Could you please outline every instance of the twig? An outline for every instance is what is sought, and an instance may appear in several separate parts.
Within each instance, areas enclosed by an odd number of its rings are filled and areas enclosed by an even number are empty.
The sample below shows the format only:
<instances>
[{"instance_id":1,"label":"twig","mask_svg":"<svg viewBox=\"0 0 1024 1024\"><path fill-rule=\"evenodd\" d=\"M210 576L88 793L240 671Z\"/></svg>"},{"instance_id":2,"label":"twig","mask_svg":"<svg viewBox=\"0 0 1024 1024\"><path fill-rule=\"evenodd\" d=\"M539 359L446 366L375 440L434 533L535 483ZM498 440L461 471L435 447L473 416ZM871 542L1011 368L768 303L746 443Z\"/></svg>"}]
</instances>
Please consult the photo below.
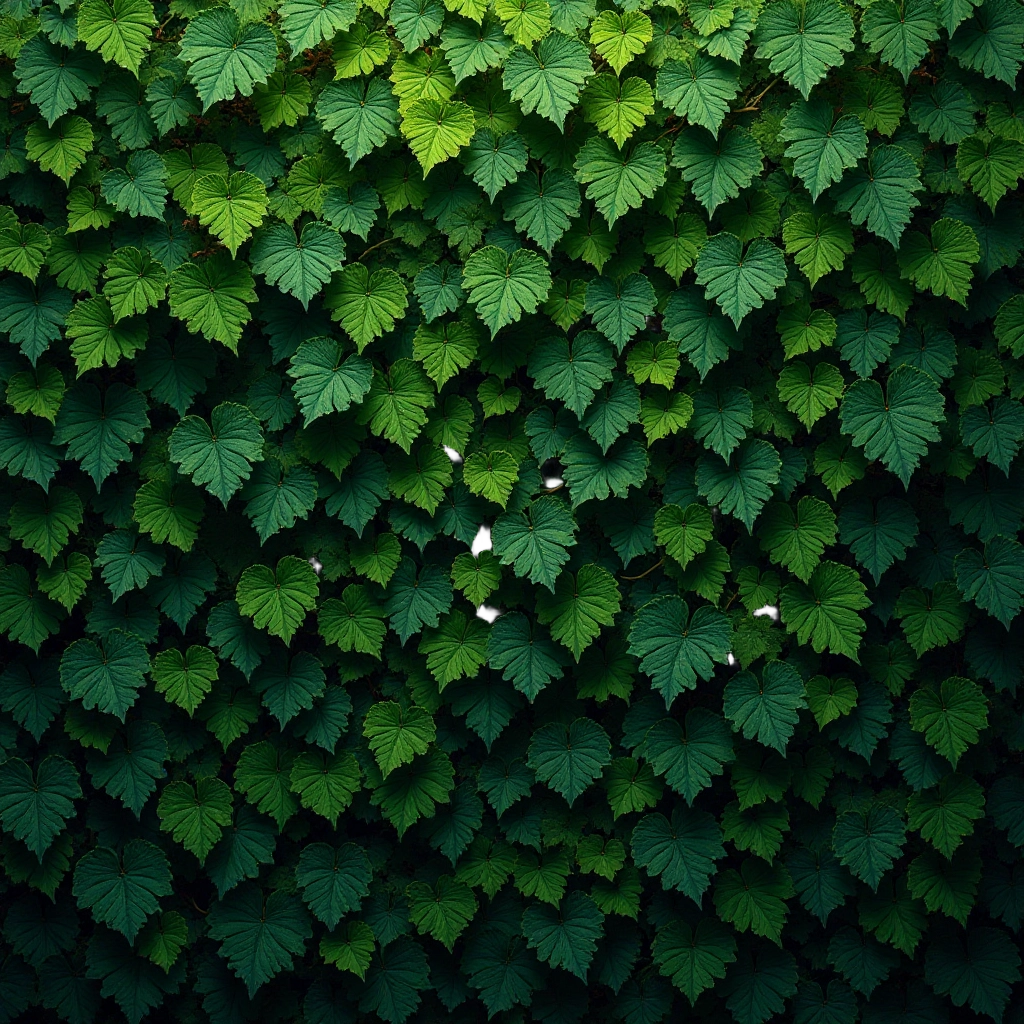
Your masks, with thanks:
<instances>
[{"instance_id":1,"label":"twig","mask_svg":"<svg viewBox=\"0 0 1024 1024\"><path fill-rule=\"evenodd\" d=\"M639 575L631 576L621 576L620 578L627 581L635 581L644 578L664 564L664 557L649 568Z\"/></svg>"},{"instance_id":2,"label":"twig","mask_svg":"<svg viewBox=\"0 0 1024 1024\"><path fill-rule=\"evenodd\" d=\"M195 902L194 898L190 897L190 901L195 909L204 916L208 915L210 911L208 910L204 910Z\"/></svg>"},{"instance_id":3,"label":"twig","mask_svg":"<svg viewBox=\"0 0 1024 1024\"><path fill-rule=\"evenodd\" d=\"M756 112L759 108L760 103L764 97L781 79L777 77L750 102L747 106L730 111L735 114L749 112Z\"/></svg>"},{"instance_id":4,"label":"twig","mask_svg":"<svg viewBox=\"0 0 1024 1024\"><path fill-rule=\"evenodd\" d=\"M396 240L396 239L394 236L386 238L368 248L357 257L357 261L361 261L367 255L378 248Z\"/></svg>"}]
</instances>

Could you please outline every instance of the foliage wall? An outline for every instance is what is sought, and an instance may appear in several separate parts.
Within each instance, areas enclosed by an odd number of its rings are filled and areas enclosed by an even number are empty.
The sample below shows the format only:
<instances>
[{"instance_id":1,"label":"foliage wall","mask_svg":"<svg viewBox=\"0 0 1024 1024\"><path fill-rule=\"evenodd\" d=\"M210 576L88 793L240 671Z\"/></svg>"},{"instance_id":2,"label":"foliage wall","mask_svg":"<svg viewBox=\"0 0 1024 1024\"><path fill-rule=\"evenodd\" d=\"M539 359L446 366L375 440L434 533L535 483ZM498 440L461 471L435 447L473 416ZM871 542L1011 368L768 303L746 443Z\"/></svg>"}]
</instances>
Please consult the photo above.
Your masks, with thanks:
<instances>
[{"instance_id":1,"label":"foliage wall","mask_svg":"<svg viewBox=\"0 0 1024 1024\"><path fill-rule=\"evenodd\" d=\"M663 0L230 0L3 0L0 22L0 368L3 384L0 729L0 1021L525 1022L929 1024L1024 1017L1018 936L1024 914L1024 723L1017 691L1024 668L1024 404L1024 297L1021 280L1024 107L1014 90L1024 53L1024 8L1014 0ZM491 526L492 550L469 550L481 522Z\"/></svg>"}]
</instances>

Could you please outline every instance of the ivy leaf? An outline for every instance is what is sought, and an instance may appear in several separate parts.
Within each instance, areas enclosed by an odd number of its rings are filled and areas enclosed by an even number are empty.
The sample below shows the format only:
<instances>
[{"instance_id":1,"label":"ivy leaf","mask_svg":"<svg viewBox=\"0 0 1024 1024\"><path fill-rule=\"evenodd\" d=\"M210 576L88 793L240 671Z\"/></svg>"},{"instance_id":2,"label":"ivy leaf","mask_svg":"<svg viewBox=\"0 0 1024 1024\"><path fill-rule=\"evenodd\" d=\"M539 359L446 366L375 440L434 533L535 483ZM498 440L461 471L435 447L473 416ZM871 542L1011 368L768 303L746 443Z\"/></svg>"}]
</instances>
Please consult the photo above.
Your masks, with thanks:
<instances>
[{"instance_id":1,"label":"ivy leaf","mask_svg":"<svg viewBox=\"0 0 1024 1024\"><path fill-rule=\"evenodd\" d=\"M521 613L506 613L495 622L488 637L487 652L488 666L499 672L532 702L554 677L560 678L568 660L563 650L555 645L545 631Z\"/></svg>"},{"instance_id":2,"label":"ivy leaf","mask_svg":"<svg viewBox=\"0 0 1024 1024\"><path fill-rule=\"evenodd\" d=\"M302 806L325 818L335 827L342 812L348 808L360 787L361 771L353 755L347 752L326 755L318 753L305 752L297 756L291 768L289 782L291 790L298 795Z\"/></svg>"},{"instance_id":3,"label":"ivy leaf","mask_svg":"<svg viewBox=\"0 0 1024 1024\"><path fill-rule=\"evenodd\" d=\"M418 574L416 563L405 557L398 566L389 584L385 610L389 616L391 628L397 633L402 644L424 626L436 627L440 615L449 611L452 600L452 592L449 578L439 567L431 565L424 566Z\"/></svg>"},{"instance_id":4,"label":"ivy leaf","mask_svg":"<svg viewBox=\"0 0 1024 1024\"><path fill-rule=\"evenodd\" d=\"M904 824L895 810L883 804L874 803L865 811L847 811L838 818L833 833L833 845L840 860L857 877L876 891L883 875L900 855L906 838Z\"/></svg>"},{"instance_id":5,"label":"ivy leaf","mask_svg":"<svg viewBox=\"0 0 1024 1024\"><path fill-rule=\"evenodd\" d=\"M967 599L974 600L977 605L998 619L1009 630L1012 621L1024 604L1024 550L1018 542L1006 537L995 537L985 546L983 554L973 549L966 549L956 558L955 565L957 586Z\"/></svg>"},{"instance_id":6,"label":"ivy leaf","mask_svg":"<svg viewBox=\"0 0 1024 1024\"><path fill-rule=\"evenodd\" d=\"M800 643L805 644L809 641L816 652L820 653L826 649L858 661L858 649L865 624L858 612L869 606L865 586L854 569L826 560L815 568L807 584L791 583L783 589L780 603L782 620L788 630L796 633Z\"/></svg>"},{"instance_id":7,"label":"ivy leaf","mask_svg":"<svg viewBox=\"0 0 1024 1024\"><path fill-rule=\"evenodd\" d=\"M840 180L847 169L855 167L867 154L867 135L861 122L851 113L835 117L831 106L825 100L817 99L794 104L785 118L780 138L788 144L785 151L786 157L794 161L794 170L803 181L815 202L829 185ZM883 5L896 6L891 0L883 0Z\"/></svg>"},{"instance_id":8,"label":"ivy leaf","mask_svg":"<svg viewBox=\"0 0 1024 1024\"><path fill-rule=\"evenodd\" d=\"M354 843L344 843L336 847L319 841L306 846L299 856L295 871L296 881L303 892L303 898L317 919L333 930L344 914L359 908L361 901L368 893L372 875L369 862L363 850Z\"/></svg>"},{"instance_id":9,"label":"ivy leaf","mask_svg":"<svg viewBox=\"0 0 1024 1024\"><path fill-rule=\"evenodd\" d=\"M528 157L526 147L521 136L514 132L496 134L489 129L483 128L477 131L461 158L466 170L492 201L500 191L526 169Z\"/></svg>"},{"instance_id":10,"label":"ivy leaf","mask_svg":"<svg viewBox=\"0 0 1024 1024\"><path fill-rule=\"evenodd\" d=\"M199 416L191 415L180 420L171 433L168 449L171 460L181 467L182 472L189 474L196 485L202 485L226 507L230 498L251 475L253 462L263 460L263 437L257 420L248 407L232 403L222 403L213 409L209 424Z\"/></svg>"},{"instance_id":11,"label":"ivy leaf","mask_svg":"<svg viewBox=\"0 0 1024 1024\"><path fill-rule=\"evenodd\" d=\"M402 133L408 140L411 149L423 169L424 177L437 164L457 155L460 149L469 143L475 131L475 119L471 108L465 103L433 99L419 99L405 108L401 127Z\"/></svg>"},{"instance_id":12,"label":"ivy leaf","mask_svg":"<svg viewBox=\"0 0 1024 1024\"><path fill-rule=\"evenodd\" d=\"M635 56L642 53L652 38L653 32L650 17L638 11L626 11L622 12L607 10L602 12L590 23L590 40L596 51L619 75Z\"/></svg>"},{"instance_id":13,"label":"ivy leaf","mask_svg":"<svg viewBox=\"0 0 1024 1024\"><path fill-rule=\"evenodd\" d=\"M956 170L962 181L970 186L973 191L985 201L993 212L1002 197L1011 189L1015 188L1018 181L1024 173L1024 147L1019 140L992 137L987 134L976 134L963 139L957 147Z\"/></svg>"},{"instance_id":14,"label":"ivy leaf","mask_svg":"<svg viewBox=\"0 0 1024 1024\"><path fill-rule=\"evenodd\" d=\"M957 30L950 42L950 53L961 65L1002 81L1013 87L1022 62L1019 50L1024 43L1024 32L1016 17L1016 8L1004 0L985 0Z\"/></svg>"},{"instance_id":15,"label":"ivy leaf","mask_svg":"<svg viewBox=\"0 0 1024 1024\"><path fill-rule=\"evenodd\" d=\"M52 127L59 118L90 98L91 91L100 83L100 63L94 55L52 44L41 34L36 34L21 47L14 68L15 77L23 91L28 93L48 125Z\"/></svg>"},{"instance_id":16,"label":"ivy leaf","mask_svg":"<svg viewBox=\"0 0 1024 1024\"><path fill-rule=\"evenodd\" d=\"M569 173L555 169L538 176L530 172L519 175L518 180L503 193L503 204L506 218L514 221L517 231L523 232L549 254L579 212L581 199L578 185Z\"/></svg>"},{"instance_id":17,"label":"ivy leaf","mask_svg":"<svg viewBox=\"0 0 1024 1024\"><path fill-rule=\"evenodd\" d=\"M758 143L748 130L736 127L728 129L717 137L709 132L693 130L678 135L672 151L672 165L680 169L683 179L691 184L694 196L712 216L717 208L728 199L737 197L762 169L762 155Z\"/></svg>"},{"instance_id":18,"label":"ivy leaf","mask_svg":"<svg viewBox=\"0 0 1024 1024\"><path fill-rule=\"evenodd\" d=\"M279 890L265 896L255 883L245 883L214 904L208 920L210 937L220 944L220 951L235 973L245 984L249 997L280 971L292 968L293 956L300 956L311 933L308 915L297 897Z\"/></svg>"},{"instance_id":19,"label":"ivy leaf","mask_svg":"<svg viewBox=\"0 0 1024 1024\"><path fill-rule=\"evenodd\" d=\"M919 171L912 157L906 150L894 145L880 145L871 150L863 164L848 172L838 184L832 186L831 193L838 211L849 213L854 224L867 226L868 230L891 244L894 248L899 246L901 236L911 217L911 211L920 204L914 192L920 189Z\"/></svg>"},{"instance_id":20,"label":"ivy leaf","mask_svg":"<svg viewBox=\"0 0 1024 1024\"><path fill-rule=\"evenodd\" d=\"M749 531L765 503L771 497L773 485L778 481L781 468L781 459L773 447L766 441L759 439L747 439L740 444L727 461L716 455L705 455L698 460L696 482L698 491L710 504L719 506L723 512L733 515L744 523Z\"/></svg>"},{"instance_id":21,"label":"ivy leaf","mask_svg":"<svg viewBox=\"0 0 1024 1024\"><path fill-rule=\"evenodd\" d=\"M589 897L579 890L569 893L556 908L543 903L532 903L524 910L522 927L529 946L536 949L540 958L555 967L562 967L582 980L586 978L587 972L603 932L604 916Z\"/></svg>"},{"instance_id":22,"label":"ivy leaf","mask_svg":"<svg viewBox=\"0 0 1024 1024\"><path fill-rule=\"evenodd\" d=\"M861 565L869 571L877 584L885 571L896 561L902 561L918 534L918 520L911 506L899 499L883 497L875 503L865 500L844 504L839 517L840 538Z\"/></svg>"},{"instance_id":23,"label":"ivy leaf","mask_svg":"<svg viewBox=\"0 0 1024 1024\"><path fill-rule=\"evenodd\" d=\"M628 138L646 122L646 118L654 112L654 94L649 84L641 78L631 77L621 81L614 75L600 73L590 80L582 99L587 118L612 139L620 149Z\"/></svg>"},{"instance_id":24,"label":"ivy leaf","mask_svg":"<svg viewBox=\"0 0 1024 1024\"><path fill-rule=\"evenodd\" d=\"M665 156L653 143L645 142L636 146L627 154L623 154L607 139L596 137L588 140L579 152L574 163L577 181L587 186L586 193L611 227L630 210L639 208L645 198L650 199L666 180Z\"/></svg>"},{"instance_id":25,"label":"ivy leaf","mask_svg":"<svg viewBox=\"0 0 1024 1024\"><path fill-rule=\"evenodd\" d=\"M711 678L715 663L723 664L727 661L731 631L728 621L722 614L707 606L698 607L691 616L686 604L679 597L660 597L646 604L638 611L629 632L630 652L641 659L640 668L651 677L654 686L661 694L668 707L682 691L696 687L698 678L706 681Z\"/></svg>"},{"instance_id":26,"label":"ivy leaf","mask_svg":"<svg viewBox=\"0 0 1024 1024\"><path fill-rule=\"evenodd\" d=\"M923 371L902 363L890 374L884 395L881 385L872 380L860 380L851 385L844 396L840 411L840 418L843 430L851 435L855 443L863 446L868 459L878 459L908 487L910 479L929 443L939 439L937 424L943 416L943 400L935 380Z\"/></svg>"},{"instance_id":27,"label":"ivy leaf","mask_svg":"<svg viewBox=\"0 0 1024 1024\"><path fill-rule=\"evenodd\" d=\"M910 827L917 830L948 860L960 846L964 837L974 832L974 822L984 816L984 790L973 778L950 773L942 778L936 788L915 792L908 801L907 808ZM913 864L910 877L917 881L925 881L916 877Z\"/></svg>"},{"instance_id":28,"label":"ivy leaf","mask_svg":"<svg viewBox=\"0 0 1024 1024\"><path fill-rule=\"evenodd\" d=\"M938 583L930 593L916 588L903 589L895 609L896 616L900 619L904 634L918 656L935 647L942 646L959 638L967 622L968 612L960 600L956 586L951 582L942 581Z\"/></svg>"},{"instance_id":29,"label":"ivy leaf","mask_svg":"<svg viewBox=\"0 0 1024 1024\"><path fill-rule=\"evenodd\" d=\"M175 841L180 843L203 863L220 838L223 830L232 825L232 796L230 788L221 780L214 778L199 778L195 787L184 781L171 782L162 791L157 809L161 829L170 832Z\"/></svg>"},{"instance_id":30,"label":"ivy leaf","mask_svg":"<svg viewBox=\"0 0 1024 1024\"><path fill-rule=\"evenodd\" d=\"M365 719L363 730L382 773L386 778L395 768L413 761L416 755L425 753L435 738L435 728L433 718L422 708L415 706L404 709L394 701L373 704Z\"/></svg>"},{"instance_id":31,"label":"ivy leaf","mask_svg":"<svg viewBox=\"0 0 1024 1024\"><path fill-rule=\"evenodd\" d=\"M424 882L413 882L406 887L410 917L418 931L435 939L451 951L456 941L472 920L477 910L477 900L468 886L448 876L441 876L433 887Z\"/></svg>"},{"instance_id":32,"label":"ivy leaf","mask_svg":"<svg viewBox=\"0 0 1024 1024\"><path fill-rule=\"evenodd\" d=\"M316 116L348 157L350 169L361 159L383 144L388 137L395 134L398 124L398 105L390 84L380 76L370 78L365 82L352 80L327 84L316 103Z\"/></svg>"},{"instance_id":33,"label":"ivy leaf","mask_svg":"<svg viewBox=\"0 0 1024 1024\"><path fill-rule=\"evenodd\" d=\"M602 772L611 759L609 738L601 727L589 719L577 719L567 726L552 723L534 731L529 748L528 765L533 769L540 781L544 782L557 792L572 806L576 800Z\"/></svg>"},{"instance_id":34,"label":"ivy leaf","mask_svg":"<svg viewBox=\"0 0 1024 1024\"><path fill-rule=\"evenodd\" d=\"M844 53L853 49L854 24L847 10L826 0L774 0L758 18L752 41L757 45L756 57L770 61L769 66L773 74L781 74L807 100L813 87L825 76L830 68L842 63Z\"/></svg>"},{"instance_id":35,"label":"ivy leaf","mask_svg":"<svg viewBox=\"0 0 1024 1024\"><path fill-rule=\"evenodd\" d=\"M1024 405L1000 395L989 405L974 405L963 412L961 419L961 435L965 443L970 445L975 455L985 457L1008 475L1024 436Z\"/></svg>"},{"instance_id":36,"label":"ivy leaf","mask_svg":"<svg viewBox=\"0 0 1024 1024\"><path fill-rule=\"evenodd\" d=\"M308 49L314 49L321 41L333 39L337 33L347 31L357 19L358 5L350 0L287 0L280 7L282 30L294 56Z\"/></svg>"},{"instance_id":37,"label":"ivy leaf","mask_svg":"<svg viewBox=\"0 0 1024 1024\"><path fill-rule=\"evenodd\" d=\"M159 909L158 899L172 892L172 874L166 857L160 849L148 841L136 839L127 843L120 853L105 847L94 848L80 858L74 872L73 892L80 907L89 909L96 920L120 932L129 942L133 941L148 917Z\"/></svg>"},{"instance_id":38,"label":"ivy leaf","mask_svg":"<svg viewBox=\"0 0 1024 1024\"><path fill-rule=\"evenodd\" d=\"M503 86L520 105L525 113L535 112L551 121L561 130L568 112L576 102L587 78L593 74L593 68L587 48L577 40L558 33L550 33L541 40L535 52L518 45L506 58L503 67Z\"/></svg>"},{"instance_id":39,"label":"ivy leaf","mask_svg":"<svg viewBox=\"0 0 1024 1024\"><path fill-rule=\"evenodd\" d=\"M671 921L659 930L652 945L652 956L662 975L669 978L675 986L683 992L692 1006L701 993L713 987L716 981L725 977L727 965L736 960L736 940L727 928L714 918L701 918L694 928L682 921Z\"/></svg>"},{"instance_id":40,"label":"ivy leaf","mask_svg":"<svg viewBox=\"0 0 1024 1024\"><path fill-rule=\"evenodd\" d=\"M151 665L144 645L137 637L119 629L108 631L98 642L83 638L66 647L61 659L60 672L62 686L73 698L81 701L86 710L97 709L105 714L114 715L124 723L128 711L134 704L145 681L144 677Z\"/></svg>"},{"instance_id":41,"label":"ivy leaf","mask_svg":"<svg viewBox=\"0 0 1024 1024\"><path fill-rule=\"evenodd\" d=\"M716 136L729 109L729 104L739 92L739 80L735 71L725 61L698 53L689 61L669 60L658 69L656 80L657 95L661 102L672 109L677 116L685 118L690 124L702 127Z\"/></svg>"},{"instance_id":42,"label":"ivy leaf","mask_svg":"<svg viewBox=\"0 0 1024 1024\"><path fill-rule=\"evenodd\" d=\"M235 353L243 326L250 318L247 304L256 300L253 277L246 264L219 253L199 264L185 263L172 273L169 284L169 303L172 315L186 321L190 330L210 340L220 341Z\"/></svg>"},{"instance_id":43,"label":"ivy leaf","mask_svg":"<svg viewBox=\"0 0 1024 1024\"><path fill-rule=\"evenodd\" d=\"M836 541L836 520L832 509L824 502L809 496L800 499L795 515L789 504L771 503L766 508L759 531L762 549L770 551L772 561L790 570L806 583L819 563L825 548Z\"/></svg>"},{"instance_id":44,"label":"ivy leaf","mask_svg":"<svg viewBox=\"0 0 1024 1024\"><path fill-rule=\"evenodd\" d=\"M355 263L345 267L335 275L324 296L324 304L352 337L359 354L375 338L394 328L395 321L403 315L407 306L407 291L399 275L390 270L379 270L371 274L363 264Z\"/></svg>"},{"instance_id":45,"label":"ivy leaf","mask_svg":"<svg viewBox=\"0 0 1024 1024\"><path fill-rule=\"evenodd\" d=\"M493 337L501 328L519 320L524 312L532 313L547 296L551 286L551 276L546 261L536 253L525 249L518 249L510 254L498 246L487 245L473 253L464 264L463 283L480 317L489 328Z\"/></svg>"},{"instance_id":46,"label":"ivy leaf","mask_svg":"<svg viewBox=\"0 0 1024 1024\"><path fill-rule=\"evenodd\" d=\"M977 237L970 227L958 221L943 218L933 223L930 238L919 232L911 232L903 239L898 256L901 271L920 289L927 288L936 295L944 295L965 306L973 275L972 265L978 261L980 253Z\"/></svg>"},{"instance_id":47,"label":"ivy leaf","mask_svg":"<svg viewBox=\"0 0 1024 1024\"><path fill-rule=\"evenodd\" d=\"M909 82L911 73L921 62L928 51L930 43L939 36L939 19L936 5L930 0L883 0L880 4L865 11L861 23L861 31L864 41L888 63L900 71L905 82Z\"/></svg>"},{"instance_id":48,"label":"ivy leaf","mask_svg":"<svg viewBox=\"0 0 1024 1024\"><path fill-rule=\"evenodd\" d=\"M237 584L236 597L241 614L252 618L255 626L283 639L287 646L309 611L313 609L318 592L317 576L309 562L295 556L285 556L278 561L275 571L264 565L251 566L242 573Z\"/></svg>"},{"instance_id":49,"label":"ivy leaf","mask_svg":"<svg viewBox=\"0 0 1024 1024\"><path fill-rule=\"evenodd\" d=\"M152 4L146 0L84 0L78 11L78 36L88 49L99 52L105 61L111 61L137 74L141 62L150 45L151 30L158 25Z\"/></svg>"},{"instance_id":50,"label":"ivy leaf","mask_svg":"<svg viewBox=\"0 0 1024 1024\"><path fill-rule=\"evenodd\" d=\"M723 693L723 711L736 730L742 729L745 739L757 738L761 744L775 748L785 755L786 746L796 727L799 709L807 707L803 682L798 673L785 662L771 662L764 667L760 681L752 672L746 671L738 673L730 679Z\"/></svg>"},{"instance_id":51,"label":"ivy leaf","mask_svg":"<svg viewBox=\"0 0 1024 1024\"><path fill-rule=\"evenodd\" d=\"M205 113L216 102L233 100L237 92L244 96L251 95L256 84L265 82L275 67L277 56L277 44L269 27L258 22L242 23L231 8L218 8L202 12L190 21L181 39L179 58L189 63L188 76L195 85Z\"/></svg>"},{"instance_id":52,"label":"ivy leaf","mask_svg":"<svg viewBox=\"0 0 1024 1024\"><path fill-rule=\"evenodd\" d=\"M715 300L724 313L730 317L736 327L751 310L761 307L767 299L772 298L785 281L786 272L783 254L774 244L763 238L754 239L745 249L737 236L722 232L710 238L700 251L695 266L697 283L704 286L706 298Z\"/></svg>"},{"instance_id":53,"label":"ivy leaf","mask_svg":"<svg viewBox=\"0 0 1024 1024\"><path fill-rule=\"evenodd\" d=\"M74 813L73 802L82 797L78 774L71 763L58 755L51 755L41 760L36 771L19 758L8 758L0 767L0 820L5 830L23 842L40 860Z\"/></svg>"},{"instance_id":54,"label":"ivy leaf","mask_svg":"<svg viewBox=\"0 0 1024 1024\"><path fill-rule=\"evenodd\" d=\"M720 826L709 813L686 807L675 807L670 819L659 813L647 814L638 821L632 832L631 845L634 862L653 876L659 876L664 889L678 889L699 905L715 871L715 862L725 856Z\"/></svg>"},{"instance_id":55,"label":"ivy leaf","mask_svg":"<svg viewBox=\"0 0 1024 1024\"><path fill-rule=\"evenodd\" d=\"M986 728L988 717L988 702L981 688L977 683L959 676L950 676L938 688L925 686L918 688L911 697L910 704L911 727L924 735L926 742L955 767L966 750L978 740L980 730Z\"/></svg>"},{"instance_id":56,"label":"ivy leaf","mask_svg":"<svg viewBox=\"0 0 1024 1024\"><path fill-rule=\"evenodd\" d=\"M159 652L153 659L152 674L157 691L163 694L168 700L182 708L191 716L211 690L219 675L218 662L209 648L191 644L185 652L174 649Z\"/></svg>"}]
</instances>

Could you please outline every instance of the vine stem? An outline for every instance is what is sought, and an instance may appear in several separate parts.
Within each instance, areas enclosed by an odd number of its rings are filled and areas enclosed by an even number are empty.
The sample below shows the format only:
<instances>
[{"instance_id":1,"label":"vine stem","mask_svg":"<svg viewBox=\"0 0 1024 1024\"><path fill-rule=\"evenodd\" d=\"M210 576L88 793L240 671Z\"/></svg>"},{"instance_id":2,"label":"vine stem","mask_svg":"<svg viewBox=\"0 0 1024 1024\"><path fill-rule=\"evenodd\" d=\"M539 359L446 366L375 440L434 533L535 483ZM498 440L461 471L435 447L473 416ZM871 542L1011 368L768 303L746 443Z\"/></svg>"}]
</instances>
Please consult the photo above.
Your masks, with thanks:
<instances>
[{"instance_id":1,"label":"vine stem","mask_svg":"<svg viewBox=\"0 0 1024 1024\"><path fill-rule=\"evenodd\" d=\"M756 112L759 108L760 103L764 97L781 79L778 77L767 85L747 106L731 111L735 114L749 112Z\"/></svg>"},{"instance_id":2,"label":"vine stem","mask_svg":"<svg viewBox=\"0 0 1024 1024\"><path fill-rule=\"evenodd\" d=\"M656 563L639 575L631 576L621 576L620 578L627 581L633 581L641 579L645 577L657 569L664 564L664 558L661 558Z\"/></svg>"},{"instance_id":3,"label":"vine stem","mask_svg":"<svg viewBox=\"0 0 1024 1024\"><path fill-rule=\"evenodd\" d=\"M397 239L393 235L392 237L386 238L368 248L357 257L357 262L361 260L370 253L379 248Z\"/></svg>"}]
</instances>

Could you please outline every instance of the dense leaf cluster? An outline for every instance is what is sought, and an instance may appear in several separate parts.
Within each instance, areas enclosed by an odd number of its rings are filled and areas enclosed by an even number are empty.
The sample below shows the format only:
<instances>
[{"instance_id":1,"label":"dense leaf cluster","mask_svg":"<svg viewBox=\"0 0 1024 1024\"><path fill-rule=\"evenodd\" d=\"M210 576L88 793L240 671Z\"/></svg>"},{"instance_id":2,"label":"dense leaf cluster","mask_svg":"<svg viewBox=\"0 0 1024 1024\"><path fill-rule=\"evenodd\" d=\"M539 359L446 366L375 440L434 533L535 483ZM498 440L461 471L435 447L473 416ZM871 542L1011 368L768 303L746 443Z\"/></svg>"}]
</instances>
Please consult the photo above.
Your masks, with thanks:
<instances>
[{"instance_id":1,"label":"dense leaf cluster","mask_svg":"<svg viewBox=\"0 0 1024 1024\"><path fill-rule=\"evenodd\" d=\"M1024 723L1018 691L1024 671L1024 294L1022 290L1024 106L1014 90L1024 55L1024 6L1010 0L335 0L0 0L0 526L0 1021L464 1022L911 1024L1024 1019L1019 939L1024 913ZM470 550L482 522L493 546Z\"/></svg>"}]
</instances>

